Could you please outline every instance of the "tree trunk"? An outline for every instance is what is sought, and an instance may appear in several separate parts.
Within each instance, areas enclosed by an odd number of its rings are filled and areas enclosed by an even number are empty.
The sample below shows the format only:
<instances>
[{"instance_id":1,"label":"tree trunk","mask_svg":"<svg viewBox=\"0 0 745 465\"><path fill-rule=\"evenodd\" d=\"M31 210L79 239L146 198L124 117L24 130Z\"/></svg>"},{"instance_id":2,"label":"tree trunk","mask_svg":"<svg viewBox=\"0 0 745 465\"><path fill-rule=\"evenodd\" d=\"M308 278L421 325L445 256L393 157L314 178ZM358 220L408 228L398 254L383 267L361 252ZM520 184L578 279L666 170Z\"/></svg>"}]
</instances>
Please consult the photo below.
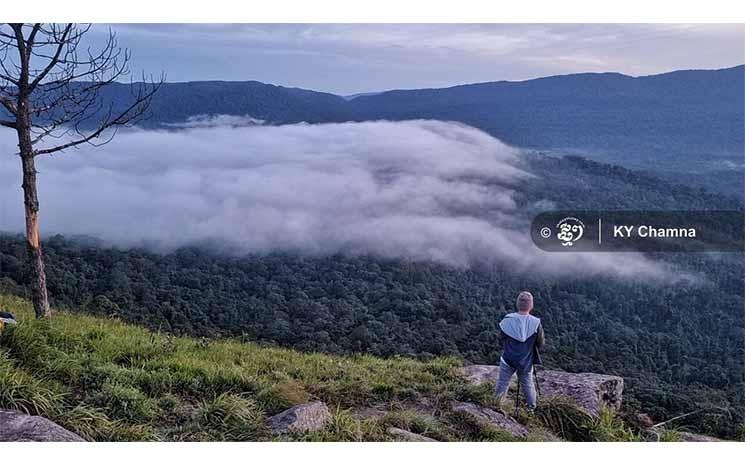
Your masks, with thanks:
<instances>
[{"instance_id":1,"label":"tree trunk","mask_svg":"<svg viewBox=\"0 0 745 465\"><path fill-rule=\"evenodd\" d=\"M19 105L18 129L20 156L22 162L24 199L26 226L27 247L29 258L34 270L32 281L32 300L37 318L50 318L51 314L48 297L45 268L41 246L39 223L38 217L39 205L37 191L35 162L27 113L25 105Z\"/></svg>"}]
</instances>

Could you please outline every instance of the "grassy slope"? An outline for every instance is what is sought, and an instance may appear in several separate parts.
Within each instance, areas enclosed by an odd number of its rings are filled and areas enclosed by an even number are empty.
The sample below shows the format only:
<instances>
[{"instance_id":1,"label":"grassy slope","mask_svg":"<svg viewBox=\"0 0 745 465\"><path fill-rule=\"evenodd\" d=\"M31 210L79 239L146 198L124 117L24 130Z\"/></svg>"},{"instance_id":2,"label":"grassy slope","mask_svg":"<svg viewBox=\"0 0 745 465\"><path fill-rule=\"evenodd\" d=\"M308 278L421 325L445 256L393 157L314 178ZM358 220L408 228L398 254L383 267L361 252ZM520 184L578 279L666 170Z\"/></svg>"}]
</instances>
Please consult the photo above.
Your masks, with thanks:
<instances>
[{"instance_id":1,"label":"grassy slope","mask_svg":"<svg viewBox=\"0 0 745 465\"><path fill-rule=\"evenodd\" d=\"M489 386L478 388L469 386L457 375L458 360L445 358L424 362L402 358L382 359L364 355L345 357L312 354L227 340L212 341L159 334L118 321L60 312L50 321L36 321L29 303L15 297L0 295L0 307L14 312L21 324L7 328L0 338L0 408L10 408L46 416L90 440L272 440L266 428L266 417L298 403L317 398L329 404L334 419L323 432L294 438L308 440L389 440L387 426L395 426L426 434L440 440L508 440L504 432L482 427L448 410L448 403L455 399L490 404ZM573 429L570 439L634 439L617 419L607 416L598 422ZM561 408L548 407L535 418L528 418L537 433L530 439L541 439L546 426L563 432L569 417ZM364 419L354 413L373 407L388 413Z\"/></svg>"}]
</instances>

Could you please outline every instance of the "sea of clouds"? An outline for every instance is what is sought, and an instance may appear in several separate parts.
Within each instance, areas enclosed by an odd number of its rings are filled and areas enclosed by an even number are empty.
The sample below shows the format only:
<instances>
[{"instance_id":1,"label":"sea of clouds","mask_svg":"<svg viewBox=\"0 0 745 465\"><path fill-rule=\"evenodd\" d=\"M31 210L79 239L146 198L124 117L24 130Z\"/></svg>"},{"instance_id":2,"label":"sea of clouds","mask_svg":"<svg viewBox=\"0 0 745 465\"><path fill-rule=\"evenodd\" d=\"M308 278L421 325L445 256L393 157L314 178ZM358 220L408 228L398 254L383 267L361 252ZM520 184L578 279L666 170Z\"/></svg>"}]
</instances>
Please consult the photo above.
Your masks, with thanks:
<instances>
[{"instance_id":1,"label":"sea of clouds","mask_svg":"<svg viewBox=\"0 0 745 465\"><path fill-rule=\"evenodd\" d=\"M527 215L516 208L514 194L522 183L541 181L519 167L519 152L483 132L461 124L435 121L375 122L271 126L244 124L230 119L219 125L211 119L192 121L177 130L133 130L121 133L104 147L86 147L38 160L42 233L96 236L119 246L139 246L146 242L163 250L208 240L240 254L280 251L317 255L344 253L435 262L460 268L480 263L501 263L516 271L569 275L595 273L626 277L671 277L661 265L636 254L545 253L538 250L530 240ZM24 223L15 133L0 130L0 230L21 231Z\"/></svg>"}]
</instances>

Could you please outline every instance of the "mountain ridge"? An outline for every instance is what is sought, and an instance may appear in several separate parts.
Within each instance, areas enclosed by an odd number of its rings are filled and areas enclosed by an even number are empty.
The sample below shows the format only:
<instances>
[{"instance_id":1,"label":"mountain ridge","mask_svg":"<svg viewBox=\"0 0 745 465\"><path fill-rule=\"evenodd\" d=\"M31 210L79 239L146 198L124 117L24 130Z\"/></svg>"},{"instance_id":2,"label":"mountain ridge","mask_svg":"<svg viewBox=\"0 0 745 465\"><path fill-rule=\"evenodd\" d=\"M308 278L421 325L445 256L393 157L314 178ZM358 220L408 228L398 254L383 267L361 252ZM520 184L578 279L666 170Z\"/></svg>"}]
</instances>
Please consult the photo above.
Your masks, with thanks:
<instances>
[{"instance_id":1,"label":"mountain ridge","mask_svg":"<svg viewBox=\"0 0 745 465\"><path fill-rule=\"evenodd\" d=\"M590 158L631 168L653 171L670 179L685 176L685 181L720 192L742 196L742 184L738 182L745 173L742 161L745 143L745 64L714 70L680 70L654 75L636 77L615 73L579 73L544 77L522 81L495 81L426 89L392 90L349 98L333 94L250 81L210 81L164 84L154 100L149 119L140 124L147 129L175 126L195 116L226 115L257 118L268 124L331 123L389 120L431 119L459 122L480 129L510 145L559 154L578 153ZM117 84L107 89L105 98L123 106L128 94L126 84Z\"/></svg>"},{"instance_id":2,"label":"mountain ridge","mask_svg":"<svg viewBox=\"0 0 745 465\"><path fill-rule=\"evenodd\" d=\"M710 73L723 72L745 72L745 64L739 64L730 67L718 68L703 68L681 69L652 74L635 76L619 72L608 71L606 72L580 72L561 74L542 76L525 79L512 80L506 79L469 82L445 86L414 88L397 88L378 91L374 91L358 93L347 96L357 98L381 95L390 92L403 92L421 90L445 90L464 87L499 84L523 84L537 81L541 81L557 79L569 79L579 77L615 77L632 80L658 78L673 75Z\"/></svg>"},{"instance_id":3,"label":"mountain ridge","mask_svg":"<svg viewBox=\"0 0 745 465\"><path fill-rule=\"evenodd\" d=\"M494 81L428 89L392 90L352 98L295 87L286 87L254 81L199 81L180 83L164 83L154 98L147 118L139 123L144 129L173 128L195 117L225 115L255 118L268 124L331 123L389 120L431 119L458 122L480 129L510 145L559 154L581 154L587 157L635 169L651 170L671 178L688 175L686 181L721 192L743 196L739 175L745 175L742 158L745 148L745 64L733 67L711 70L679 70L660 74L636 77L615 73L580 73L552 76L520 81ZM116 109L124 109L130 96L129 84L116 83L103 89L100 96Z\"/></svg>"}]
</instances>

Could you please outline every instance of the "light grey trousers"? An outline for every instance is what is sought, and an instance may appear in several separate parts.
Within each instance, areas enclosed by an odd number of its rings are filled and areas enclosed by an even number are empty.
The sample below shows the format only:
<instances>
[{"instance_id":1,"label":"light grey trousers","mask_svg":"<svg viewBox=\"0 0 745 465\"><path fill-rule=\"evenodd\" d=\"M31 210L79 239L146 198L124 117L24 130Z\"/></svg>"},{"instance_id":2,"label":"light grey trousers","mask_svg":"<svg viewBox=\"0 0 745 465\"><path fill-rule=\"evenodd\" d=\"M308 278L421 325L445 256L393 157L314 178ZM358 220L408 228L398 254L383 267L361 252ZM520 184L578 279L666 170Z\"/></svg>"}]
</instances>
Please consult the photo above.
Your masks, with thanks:
<instances>
[{"instance_id":1,"label":"light grey trousers","mask_svg":"<svg viewBox=\"0 0 745 465\"><path fill-rule=\"evenodd\" d=\"M508 390L512 378L516 371L517 371L518 381L520 389L525 397L528 408L535 408L537 403L535 386L533 379L533 367L524 371L516 370L508 365L504 360L500 358L500 368L495 390L495 396L500 403Z\"/></svg>"}]
</instances>

